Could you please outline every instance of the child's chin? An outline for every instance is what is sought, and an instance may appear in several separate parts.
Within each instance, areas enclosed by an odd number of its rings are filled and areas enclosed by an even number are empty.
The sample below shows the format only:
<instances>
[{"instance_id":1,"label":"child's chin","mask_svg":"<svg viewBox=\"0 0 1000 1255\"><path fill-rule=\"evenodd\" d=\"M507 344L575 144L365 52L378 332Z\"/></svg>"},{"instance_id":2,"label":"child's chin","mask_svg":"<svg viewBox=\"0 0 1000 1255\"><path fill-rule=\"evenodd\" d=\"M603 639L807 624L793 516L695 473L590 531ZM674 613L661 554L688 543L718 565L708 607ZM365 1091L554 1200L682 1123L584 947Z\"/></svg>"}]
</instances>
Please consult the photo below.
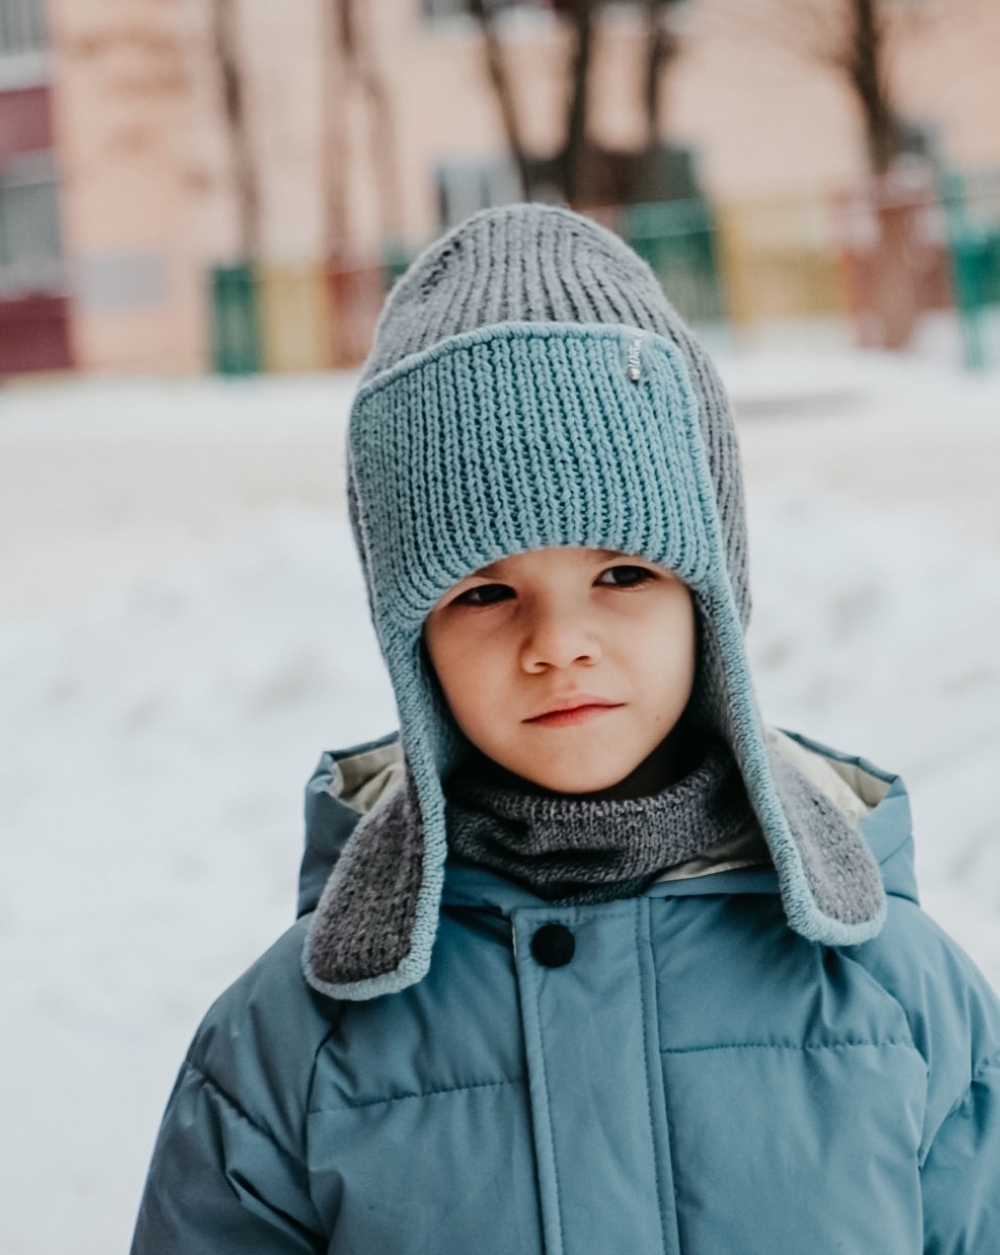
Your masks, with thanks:
<instances>
[{"instance_id":1,"label":"child's chin","mask_svg":"<svg viewBox=\"0 0 1000 1255\"><path fill-rule=\"evenodd\" d=\"M596 792L612 787L628 776L634 764L610 764L606 755L598 755L593 763L588 763L584 756L578 756L572 761L543 764L536 760L530 764L529 771L524 773L537 785L554 792L570 794L584 794Z\"/></svg>"}]
</instances>

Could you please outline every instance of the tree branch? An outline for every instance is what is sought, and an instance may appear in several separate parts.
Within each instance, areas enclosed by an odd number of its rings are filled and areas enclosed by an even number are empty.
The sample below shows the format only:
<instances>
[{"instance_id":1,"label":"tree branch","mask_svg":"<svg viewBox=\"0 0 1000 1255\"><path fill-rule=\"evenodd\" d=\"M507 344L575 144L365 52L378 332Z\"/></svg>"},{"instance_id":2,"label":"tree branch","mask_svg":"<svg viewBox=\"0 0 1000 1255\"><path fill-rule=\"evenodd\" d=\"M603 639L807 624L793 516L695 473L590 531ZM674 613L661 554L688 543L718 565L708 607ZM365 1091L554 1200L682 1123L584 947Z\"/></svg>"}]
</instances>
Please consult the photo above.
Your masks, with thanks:
<instances>
[{"instance_id":1,"label":"tree branch","mask_svg":"<svg viewBox=\"0 0 1000 1255\"><path fill-rule=\"evenodd\" d=\"M530 178L527 155L524 146L517 117L515 105L501 45L490 0L469 0L471 12L478 21L483 32L488 74L497 96L508 148L516 167L522 196L530 198Z\"/></svg>"},{"instance_id":2,"label":"tree branch","mask_svg":"<svg viewBox=\"0 0 1000 1255\"><path fill-rule=\"evenodd\" d=\"M659 117L663 71L679 54L679 42L676 35L664 24L670 0L647 0L646 41L646 71L644 97L647 136L645 145L648 152L653 152L659 145Z\"/></svg>"},{"instance_id":3,"label":"tree branch","mask_svg":"<svg viewBox=\"0 0 1000 1255\"><path fill-rule=\"evenodd\" d=\"M590 64L593 46L595 0L571 0L567 7L576 30L576 44L572 66L571 91L566 126L566 137L562 158L564 193L568 202L573 204L580 192L583 159L586 142L586 127Z\"/></svg>"},{"instance_id":4,"label":"tree branch","mask_svg":"<svg viewBox=\"0 0 1000 1255\"><path fill-rule=\"evenodd\" d=\"M246 113L244 85L237 27L236 0L215 0L213 14L213 34L215 54L221 81L224 112L232 150L233 174L238 206L240 255L243 260L251 260L257 257L260 245L260 211L256 164Z\"/></svg>"}]
</instances>

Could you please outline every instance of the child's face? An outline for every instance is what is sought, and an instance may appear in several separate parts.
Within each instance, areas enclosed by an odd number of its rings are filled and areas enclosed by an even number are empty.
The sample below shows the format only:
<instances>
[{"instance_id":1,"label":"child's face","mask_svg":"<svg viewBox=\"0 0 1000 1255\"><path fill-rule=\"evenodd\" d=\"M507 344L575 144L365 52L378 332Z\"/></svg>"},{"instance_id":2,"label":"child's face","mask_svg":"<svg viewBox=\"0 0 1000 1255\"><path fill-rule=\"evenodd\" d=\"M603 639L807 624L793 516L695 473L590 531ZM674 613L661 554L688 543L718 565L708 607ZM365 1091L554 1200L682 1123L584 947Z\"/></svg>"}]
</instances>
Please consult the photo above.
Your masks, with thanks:
<instances>
[{"instance_id":1,"label":"child's face","mask_svg":"<svg viewBox=\"0 0 1000 1255\"><path fill-rule=\"evenodd\" d=\"M576 548L549 548L509 557L484 568L452 587L429 614L424 631L430 658L454 718L469 740L495 763L544 788L564 793L588 793L616 785L646 758L675 726L690 697L695 668L695 613L690 591L678 577L647 561L611 551Z\"/></svg>"}]
</instances>

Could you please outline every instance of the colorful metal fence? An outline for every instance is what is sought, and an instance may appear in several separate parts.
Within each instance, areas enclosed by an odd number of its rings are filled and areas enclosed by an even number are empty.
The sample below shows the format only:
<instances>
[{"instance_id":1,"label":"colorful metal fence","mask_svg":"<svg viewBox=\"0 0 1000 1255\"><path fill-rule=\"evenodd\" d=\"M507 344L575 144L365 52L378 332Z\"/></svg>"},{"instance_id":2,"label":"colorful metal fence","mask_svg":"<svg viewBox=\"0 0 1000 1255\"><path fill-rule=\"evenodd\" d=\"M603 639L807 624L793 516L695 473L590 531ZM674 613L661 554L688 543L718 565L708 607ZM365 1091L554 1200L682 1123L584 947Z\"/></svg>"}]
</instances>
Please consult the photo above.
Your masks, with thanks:
<instances>
[{"instance_id":1,"label":"colorful metal fence","mask_svg":"<svg viewBox=\"0 0 1000 1255\"><path fill-rule=\"evenodd\" d=\"M845 281L849 313L859 346L884 349L902 349L912 341L921 315L953 306L945 224L934 179L929 171L917 169L889 176L833 198L838 248Z\"/></svg>"},{"instance_id":2,"label":"colorful metal fence","mask_svg":"<svg viewBox=\"0 0 1000 1255\"><path fill-rule=\"evenodd\" d=\"M695 325L726 323L751 334L772 324L806 326L832 322L851 327L858 345L886 348L906 346L927 311L955 310L968 367L1000 362L1000 170L951 173L939 181L928 168L903 171L832 196L813 195L747 203L714 204L697 199L607 209L594 216L618 231L647 261L682 314ZM357 366L367 353L384 296L414 254L396 244L376 258L293 266L239 264L213 268L207 281L213 369L223 374L304 371ZM0 170L0 374L71 367L72 299L65 296L58 232L58 186L49 156L29 153ZM78 264L74 292L81 292Z\"/></svg>"},{"instance_id":3,"label":"colorful metal fence","mask_svg":"<svg viewBox=\"0 0 1000 1255\"><path fill-rule=\"evenodd\" d=\"M682 315L693 323L715 323L726 316L726 302L719 269L716 244L716 224L710 207L701 199L634 206L620 210L615 225L624 238L648 263Z\"/></svg>"},{"instance_id":4,"label":"colorful metal fence","mask_svg":"<svg viewBox=\"0 0 1000 1255\"><path fill-rule=\"evenodd\" d=\"M989 362L1000 362L1000 170L950 174L943 182L941 199L946 221L955 302L960 320L965 361L970 368L982 367Z\"/></svg>"},{"instance_id":5,"label":"colorful metal fence","mask_svg":"<svg viewBox=\"0 0 1000 1255\"><path fill-rule=\"evenodd\" d=\"M748 329L770 322L780 322L841 314L847 309L829 205L823 196L724 205L718 213L720 254L728 311L733 322Z\"/></svg>"},{"instance_id":6,"label":"colorful metal fence","mask_svg":"<svg viewBox=\"0 0 1000 1255\"><path fill-rule=\"evenodd\" d=\"M213 269L210 286L213 366L218 373L236 375L264 370L270 372L293 372L352 367L361 363L367 354L383 299L394 272L406 266L397 260L393 263L268 266L240 265Z\"/></svg>"},{"instance_id":7,"label":"colorful metal fence","mask_svg":"<svg viewBox=\"0 0 1000 1255\"><path fill-rule=\"evenodd\" d=\"M263 369L279 373L325 369L333 365L333 348L331 332L330 292L325 268L321 266L299 266L295 267L262 267L257 275L256 284L262 363Z\"/></svg>"},{"instance_id":8,"label":"colorful metal fence","mask_svg":"<svg viewBox=\"0 0 1000 1255\"><path fill-rule=\"evenodd\" d=\"M351 367L359 365L367 355L385 294L392 282L393 268L379 261L367 264L336 264L328 268L327 275L331 295L332 341L333 363L340 367Z\"/></svg>"},{"instance_id":9,"label":"colorful metal fence","mask_svg":"<svg viewBox=\"0 0 1000 1255\"><path fill-rule=\"evenodd\" d=\"M239 375L255 373L259 369L261 359L254 270L249 264L214 268L210 275L212 355L214 369L222 375Z\"/></svg>"},{"instance_id":10,"label":"colorful metal fence","mask_svg":"<svg viewBox=\"0 0 1000 1255\"><path fill-rule=\"evenodd\" d=\"M695 326L725 322L752 334L773 324L806 326L836 322L853 328L854 341L863 347L900 348L909 343L923 313L956 307L962 324L967 365L976 366L1000 354L1000 174L952 176L939 188L927 171L910 171L830 197L819 194L746 203L713 205L699 199L609 209L594 216L615 230L649 263L676 307ZM396 245L379 261L363 264L341 261L324 266L216 270L213 283L216 368L229 374L258 369L284 371L356 366L365 358L385 293L413 255Z\"/></svg>"}]
</instances>

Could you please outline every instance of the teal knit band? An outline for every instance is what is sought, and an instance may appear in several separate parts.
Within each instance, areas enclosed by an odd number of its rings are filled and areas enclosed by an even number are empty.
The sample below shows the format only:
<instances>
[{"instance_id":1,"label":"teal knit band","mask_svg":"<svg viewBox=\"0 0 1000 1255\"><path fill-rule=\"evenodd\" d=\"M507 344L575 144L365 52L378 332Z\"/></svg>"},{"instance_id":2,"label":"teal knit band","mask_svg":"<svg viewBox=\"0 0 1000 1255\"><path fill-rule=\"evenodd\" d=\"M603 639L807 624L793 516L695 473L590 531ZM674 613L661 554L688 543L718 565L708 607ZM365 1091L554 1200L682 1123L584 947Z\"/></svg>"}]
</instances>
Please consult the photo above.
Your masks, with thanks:
<instances>
[{"instance_id":1,"label":"teal knit band","mask_svg":"<svg viewBox=\"0 0 1000 1255\"><path fill-rule=\"evenodd\" d=\"M694 469L703 461L695 399L678 349L657 337L626 328L528 323L470 332L409 359L358 393L350 425L350 470L375 606L376 625L383 643L417 635L429 610L449 587L471 572L506 555L549 546L605 547L643 556L674 571L692 587L702 588L722 560L710 484Z\"/></svg>"}]
</instances>

